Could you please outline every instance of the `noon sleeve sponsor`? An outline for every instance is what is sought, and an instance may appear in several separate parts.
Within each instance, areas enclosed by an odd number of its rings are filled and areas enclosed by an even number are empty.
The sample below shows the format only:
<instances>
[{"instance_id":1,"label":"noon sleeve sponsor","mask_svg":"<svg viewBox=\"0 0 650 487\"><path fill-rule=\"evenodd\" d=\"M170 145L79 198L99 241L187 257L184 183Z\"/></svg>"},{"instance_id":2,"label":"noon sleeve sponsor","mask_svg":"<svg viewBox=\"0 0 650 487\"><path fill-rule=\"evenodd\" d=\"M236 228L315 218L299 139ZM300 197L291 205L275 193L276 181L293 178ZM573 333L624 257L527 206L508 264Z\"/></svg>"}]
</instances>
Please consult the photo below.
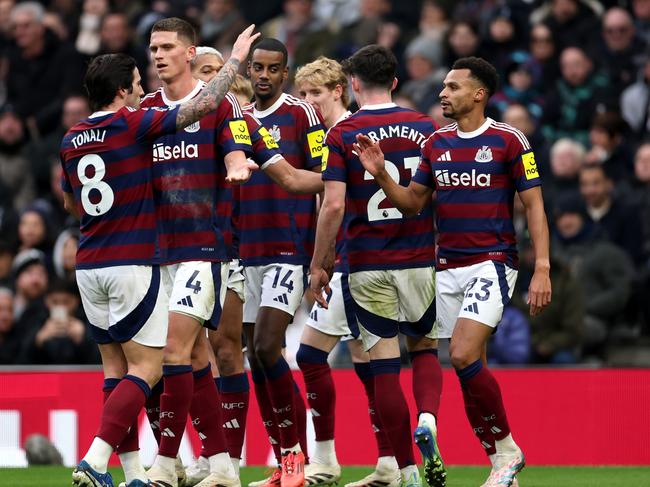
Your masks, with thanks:
<instances>
[{"instance_id":1,"label":"noon sleeve sponsor","mask_svg":"<svg viewBox=\"0 0 650 487\"><path fill-rule=\"evenodd\" d=\"M317 159L322 157L323 153L323 143L325 138L325 134L324 130L321 129L314 131L307 134L307 139L309 150L310 155L312 159Z\"/></svg>"},{"instance_id":2,"label":"noon sleeve sponsor","mask_svg":"<svg viewBox=\"0 0 650 487\"><path fill-rule=\"evenodd\" d=\"M233 120L229 122L229 127L235 142L240 144L251 145L251 139L246 122L243 120Z\"/></svg>"},{"instance_id":3,"label":"noon sleeve sponsor","mask_svg":"<svg viewBox=\"0 0 650 487\"><path fill-rule=\"evenodd\" d=\"M539 178L539 175L534 153L530 150L529 152L523 153L521 157L523 165L525 179L529 181L529 180Z\"/></svg>"}]
</instances>

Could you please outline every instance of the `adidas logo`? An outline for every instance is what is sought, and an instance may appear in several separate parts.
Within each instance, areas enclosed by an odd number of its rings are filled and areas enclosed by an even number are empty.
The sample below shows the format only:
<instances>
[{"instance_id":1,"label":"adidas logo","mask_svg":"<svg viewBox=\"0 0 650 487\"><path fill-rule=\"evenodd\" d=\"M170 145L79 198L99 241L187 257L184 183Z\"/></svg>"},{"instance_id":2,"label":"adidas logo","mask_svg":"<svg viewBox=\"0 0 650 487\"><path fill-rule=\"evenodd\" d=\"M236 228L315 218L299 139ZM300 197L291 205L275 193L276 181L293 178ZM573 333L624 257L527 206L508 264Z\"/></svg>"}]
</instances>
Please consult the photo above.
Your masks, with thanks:
<instances>
[{"instance_id":1,"label":"adidas logo","mask_svg":"<svg viewBox=\"0 0 650 487\"><path fill-rule=\"evenodd\" d=\"M290 420L286 419L279 423L278 426L280 428L285 428L293 425L293 424Z\"/></svg>"},{"instance_id":2,"label":"adidas logo","mask_svg":"<svg viewBox=\"0 0 650 487\"><path fill-rule=\"evenodd\" d=\"M152 430L156 430L159 429L160 425L159 426L159 421L153 421L150 425Z\"/></svg>"},{"instance_id":3,"label":"adidas logo","mask_svg":"<svg viewBox=\"0 0 650 487\"><path fill-rule=\"evenodd\" d=\"M163 436L173 438L175 437L175 435L171 430L170 428L165 428L165 429L161 431L161 436Z\"/></svg>"},{"instance_id":4,"label":"adidas logo","mask_svg":"<svg viewBox=\"0 0 650 487\"><path fill-rule=\"evenodd\" d=\"M479 313L477 304L478 303L474 302L462 310L469 312L477 314Z\"/></svg>"},{"instance_id":5,"label":"adidas logo","mask_svg":"<svg viewBox=\"0 0 650 487\"><path fill-rule=\"evenodd\" d=\"M288 298L286 293L282 293L284 294L278 296L273 299L274 302L278 302L282 304L288 305Z\"/></svg>"},{"instance_id":6,"label":"adidas logo","mask_svg":"<svg viewBox=\"0 0 650 487\"><path fill-rule=\"evenodd\" d=\"M190 296L186 296L188 297L183 298L176 303L179 305L187 306L189 307L193 307L193 304Z\"/></svg>"},{"instance_id":7,"label":"adidas logo","mask_svg":"<svg viewBox=\"0 0 650 487\"><path fill-rule=\"evenodd\" d=\"M233 420L225 422L223 426L224 428L231 429L236 429L240 428L240 425L236 419L233 419Z\"/></svg>"},{"instance_id":8,"label":"adidas logo","mask_svg":"<svg viewBox=\"0 0 650 487\"><path fill-rule=\"evenodd\" d=\"M437 158L437 161L449 162L451 161L451 157L449 149L448 151L447 151Z\"/></svg>"},{"instance_id":9,"label":"adidas logo","mask_svg":"<svg viewBox=\"0 0 650 487\"><path fill-rule=\"evenodd\" d=\"M501 432L502 430L496 426L492 426L490 429L490 430L493 434L497 434Z\"/></svg>"},{"instance_id":10,"label":"adidas logo","mask_svg":"<svg viewBox=\"0 0 650 487\"><path fill-rule=\"evenodd\" d=\"M208 437L206 435L200 432L199 431L198 435L200 439L200 440L204 440Z\"/></svg>"},{"instance_id":11,"label":"adidas logo","mask_svg":"<svg viewBox=\"0 0 650 487\"><path fill-rule=\"evenodd\" d=\"M278 444L278 441L276 440L271 436L267 437L269 438L269 442L271 445L275 445Z\"/></svg>"},{"instance_id":12,"label":"adidas logo","mask_svg":"<svg viewBox=\"0 0 650 487\"><path fill-rule=\"evenodd\" d=\"M315 409L311 408L311 411L312 417L319 417L321 416L320 413L318 413Z\"/></svg>"}]
</instances>

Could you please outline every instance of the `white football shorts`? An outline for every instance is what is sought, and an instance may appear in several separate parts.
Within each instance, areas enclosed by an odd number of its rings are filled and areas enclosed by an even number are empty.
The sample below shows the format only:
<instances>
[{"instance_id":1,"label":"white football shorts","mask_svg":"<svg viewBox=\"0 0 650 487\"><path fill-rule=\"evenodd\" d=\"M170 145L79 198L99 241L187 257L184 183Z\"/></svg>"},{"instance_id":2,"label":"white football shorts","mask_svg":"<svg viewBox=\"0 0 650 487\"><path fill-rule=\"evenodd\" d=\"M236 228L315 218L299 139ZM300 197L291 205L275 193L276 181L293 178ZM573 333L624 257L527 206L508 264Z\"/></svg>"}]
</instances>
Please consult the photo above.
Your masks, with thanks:
<instances>
[{"instance_id":1,"label":"white football shorts","mask_svg":"<svg viewBox=\"0 0 650 487\"><path fill-rule=\"evenodd\" d=\"M218 324L225 298L226 284L228 278L229 262L190 261L162 266L163 281L170 297L169 302L169 311L187 315L196 319L201 323L211 327L211 323Z\"/></svg>"},{"instance_id":2,"label":"white football shorts","mask_svg":"<svg viewBox=\"0 0 650 487\"><path fill-rule=\"evenodd\" d=\"M518 272L501 262L486 261L468 266L438 271L436 282L437 312L437 329L439 338L451 338L458 318L468 318L494 328L500 322L504 307L509 302L513 292Z\"/></svg>"},{"instance_id":3,"label":"white football shorts","mask_svg":"<svg viewBox=\"0 0 650 487\"><path fill-rule=\"evenodd\" d=\"M380 338L391 338L400 333L410 336L424 336L435 339L437 334L434 325L436 313L435 286L436 274L433 266L419 268L363 271L350 273L350 291L356 305L356 312L360 335L367 351L378 342Z\"/></svg>"},{"instance_id":4,"label":"white football shorts","mask_svg":"<svg viewBox=\"0 0 650 487\"><path fill-rule=\"evenodd\" d=\"M243 313L243 323L255 323L260 307L269 307L279 309L293 316L301 303L306 286L307 272L306 266L290 264L270 264L261 266L244 266L245 286L245 299Z\"/></svg>"},{"instance_id":5,"label":"white football shorts","mask_svg":"<svg viewBox=\"0 0 650 487\"><path fill-rule=\"evenodd\" d=\"M131 340L144 346L163 347L166 343L168 324L168 297L161 282L161 272L158 266L127 265L92 269L83 269L75 271L83 307L91 326L91 335L96 343L101 344L116 342L122 343Z\"/></svg>"},{"instance_id":6,"label":"white football shorts","mask_svg":"<svg viewBox=\"0 0 650 487\"><path fill-rule=\"evenodd\" d=\"M358 326L356 326L356 315L354 301L350 293L348 275L336 271L329 282L331 293L327 296L328 306L327 310L315 301L307 320L306 325L328 335L352 338L353 336L350 326L352 322L352 329L358 332Z\"/></svg>"},{"instance_id":7,"label":"white football shorts","mask_svg":"<svg viewBox=\"0 0 650 487\"><path fill-rule=\"evenodd\" d=\"M245 279L243 271L243 267L239 259L232 259L230 265L228 279L226 288L236 293L239 298L242 302L245 302Z\"/></svg>"}]
</instances>

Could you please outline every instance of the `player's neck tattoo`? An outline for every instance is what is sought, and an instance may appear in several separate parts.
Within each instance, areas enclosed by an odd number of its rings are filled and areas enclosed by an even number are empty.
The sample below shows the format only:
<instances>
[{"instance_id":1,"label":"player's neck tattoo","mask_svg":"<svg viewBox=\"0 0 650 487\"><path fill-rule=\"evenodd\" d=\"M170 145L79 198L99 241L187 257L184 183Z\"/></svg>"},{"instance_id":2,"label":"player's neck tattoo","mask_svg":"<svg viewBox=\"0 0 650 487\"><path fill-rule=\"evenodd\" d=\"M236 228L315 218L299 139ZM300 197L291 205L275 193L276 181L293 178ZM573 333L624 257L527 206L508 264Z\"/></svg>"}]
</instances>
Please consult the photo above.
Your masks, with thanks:
<instances>
[{"instance_id":1,"label":"player's neck tattoo","mask_svg":"<svg viewBox=\"0 0 650 487\"><path fill-rule=\"evenodd\" d=\"M207 83L205 87L200 91L198 95L180 106L176 122L177 129L181 129L199 120L204 116L217 108L228 92L237 74L240 63L238 60L231 57L224 65L217 76Z\"/></svg>"}]
</instances>

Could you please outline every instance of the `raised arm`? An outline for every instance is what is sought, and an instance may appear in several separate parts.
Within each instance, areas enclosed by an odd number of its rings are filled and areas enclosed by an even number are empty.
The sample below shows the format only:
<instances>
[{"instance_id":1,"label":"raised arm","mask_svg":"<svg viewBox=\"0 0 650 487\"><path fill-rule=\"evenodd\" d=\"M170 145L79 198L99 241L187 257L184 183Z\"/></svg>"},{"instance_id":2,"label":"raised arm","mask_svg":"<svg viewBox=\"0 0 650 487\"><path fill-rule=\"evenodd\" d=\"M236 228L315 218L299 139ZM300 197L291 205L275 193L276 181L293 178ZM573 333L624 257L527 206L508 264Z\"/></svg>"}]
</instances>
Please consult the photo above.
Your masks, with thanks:
<instances>
[{"instance_id":1,"label":"raised arm","mask_svg":"<svg viewBox=\"0 0 650 487\"><path fill-rule=\"evenodd\" d=\"M538 186L518 193L525 208L529 231L535 256L535 263L534 272L529 286L528 301L531 316L535 316L546 306L551 302L550 264L549 251L549 234L542 196L541 187Z\"/></svg>"},{"instance_id":2,"label":"raised arm","mask_svg":"<svg viewBox=\"0 0 650 487\"><path fill-rule=\"evenodd\" d=\"M240 64L247 58L251 45L260 35L260 33L252 34L255 26L253 23L239 35L233 47L230 58L220 70L218 75L208 82L198 95L185 103L180 105L176 121L177 130L180 130L197 121L210 112L216 109L223 99L229 90L237 74Z\"/></svg>"},{"instance_id":3,"label":"raised arm","mask_svg":"<svg viewBox=\"0 0 650 487\"><path fill-rule=\"evenodd\" d=\"M384 155L378 142L374 142L368 137L361 134L357 134L357 142L354 146L363 167L373 176L375 180L384 191L387 197L404 216L415 216L431 201L432 189L426 186L411 180L408 187L402 186L392 178L385 168Z\"/></svg>"}]
</instances>

